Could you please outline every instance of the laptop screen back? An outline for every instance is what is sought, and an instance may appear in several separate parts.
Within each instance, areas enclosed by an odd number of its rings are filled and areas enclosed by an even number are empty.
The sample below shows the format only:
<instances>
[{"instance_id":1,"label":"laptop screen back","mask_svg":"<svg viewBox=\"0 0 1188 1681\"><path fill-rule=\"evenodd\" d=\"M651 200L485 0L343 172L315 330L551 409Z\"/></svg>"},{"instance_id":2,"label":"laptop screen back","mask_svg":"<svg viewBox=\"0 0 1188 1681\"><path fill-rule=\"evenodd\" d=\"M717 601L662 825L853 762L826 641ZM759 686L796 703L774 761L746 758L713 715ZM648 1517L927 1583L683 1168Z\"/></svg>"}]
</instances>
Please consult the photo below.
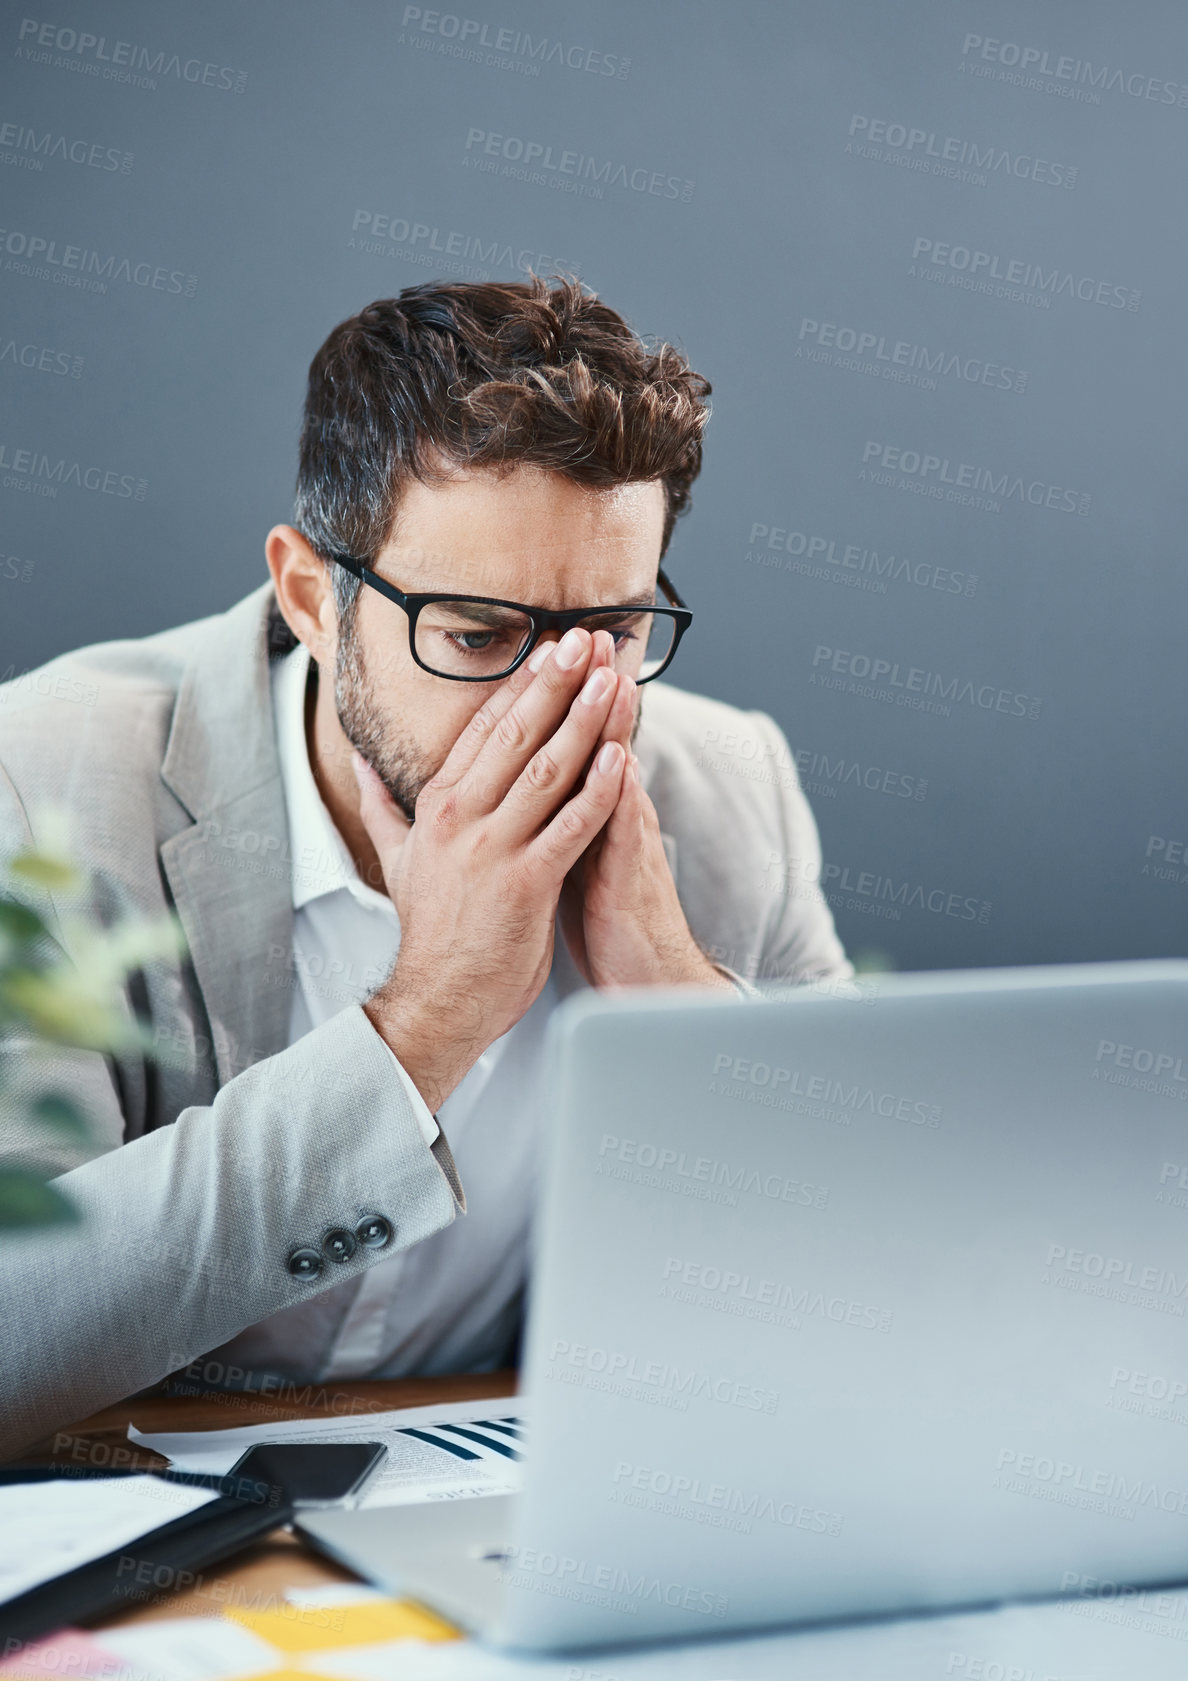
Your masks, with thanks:
<instances>
[{"instance_id":1,"label":"laptop screen back","mask_svg":"<svg viewBox=\"0 0 1188 1681\"><path fill-rule=\"evenodd\" d=\"M555 1116L540 1202L523 1386L533 1403L533 1447L497 1638L515 1645L555 1647L719 1633L732 1628L1075 1591L1084 1578L1165 1582L1188 1574L1188 964L1152 963L881 978L856 997L788 990L756 1002L675 993L584 994L565 1003L550 1027Z\"/></svg>"}]
</instances>

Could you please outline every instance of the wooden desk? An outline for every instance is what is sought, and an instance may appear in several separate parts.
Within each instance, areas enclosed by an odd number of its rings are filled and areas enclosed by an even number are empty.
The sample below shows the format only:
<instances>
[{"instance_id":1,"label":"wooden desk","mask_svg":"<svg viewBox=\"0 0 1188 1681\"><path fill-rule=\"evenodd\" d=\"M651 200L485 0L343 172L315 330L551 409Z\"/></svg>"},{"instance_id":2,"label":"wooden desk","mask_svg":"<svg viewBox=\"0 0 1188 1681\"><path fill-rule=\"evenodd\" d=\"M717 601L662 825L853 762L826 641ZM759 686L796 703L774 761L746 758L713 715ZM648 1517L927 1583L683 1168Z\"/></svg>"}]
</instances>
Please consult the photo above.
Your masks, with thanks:
<instances>
[{"instance_id":1,"label":"wooden desk","mask_svg":"<svg viewBox=\"0 0 1188 1681\"><path fill-rule=\"evenodd\" d=\"M126 1435L129 1422L144 1432L209 1430L303 1418L325 1422L330 1418L358 1419L371 1412L515 1394L516 1373L502 1372L437 1378L345 1383L318 1387L295 1385L279 1398L240 1394L164 1395L152 1391L120 1403L27 1449L14 1464L160 1469L166 1463L158 1455L133 1447ZM290 1532L280 1529L211 1570L193 1590L168 1595L93 1623L91 1627L125 1626L185 1615L215 1615L235 1605L261 1610L277 1608L289 1587L358 1580L350 1572L320 1557Z\"/></svg>"}]
</instances>

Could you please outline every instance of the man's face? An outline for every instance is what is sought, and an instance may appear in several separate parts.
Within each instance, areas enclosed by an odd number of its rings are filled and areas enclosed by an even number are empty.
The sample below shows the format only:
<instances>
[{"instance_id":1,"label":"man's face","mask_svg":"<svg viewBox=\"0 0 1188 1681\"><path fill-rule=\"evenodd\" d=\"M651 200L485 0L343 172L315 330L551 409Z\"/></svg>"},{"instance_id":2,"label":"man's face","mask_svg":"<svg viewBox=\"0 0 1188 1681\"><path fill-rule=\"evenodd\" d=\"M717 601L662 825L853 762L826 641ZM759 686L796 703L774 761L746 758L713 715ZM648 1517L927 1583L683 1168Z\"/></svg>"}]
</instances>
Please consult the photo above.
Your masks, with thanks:
<instances>
[{"instance_id":1,"label":"man's face","mask_svg":"<svg viewBox=\"0 0 1188 1681\"><path fill-rule=\"evenodd\" d=\"M392 538L373 560L374 570L407 593L453 591L555 609L620 605L649 597L656 583L665 511L664 492L659 480L599 490L579 486L556 472L519 465L500 480L492 471L471 472L442 485L410 484L402 495ZM336 647L334 696L339 722L349 741L377 771L396 804L411 821L420 790L440 768L461 731L498 683L451 681L422 669L411 657L406 614L374 590L363 585Z\"/></svg>"}]
</instances>

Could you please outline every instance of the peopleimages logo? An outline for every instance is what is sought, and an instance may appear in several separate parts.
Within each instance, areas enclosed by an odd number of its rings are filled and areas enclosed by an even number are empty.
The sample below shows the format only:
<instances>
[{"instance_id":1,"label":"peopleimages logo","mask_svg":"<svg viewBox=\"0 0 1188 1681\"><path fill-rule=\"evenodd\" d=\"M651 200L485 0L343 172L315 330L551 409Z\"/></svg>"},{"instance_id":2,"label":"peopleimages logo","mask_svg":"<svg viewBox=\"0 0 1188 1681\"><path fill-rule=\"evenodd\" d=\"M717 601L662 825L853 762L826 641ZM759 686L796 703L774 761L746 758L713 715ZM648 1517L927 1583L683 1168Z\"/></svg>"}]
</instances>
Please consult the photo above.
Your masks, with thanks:
<instances>
[{"instance_id":1,"label":"peopleimages logo","mask_svg":"<svg viewBox=\"0 0 1188 1681\"><path fill-rule=\"evenodd\" d=\"M818 1534L839 1536L844 1521L841 1514L824 1511L793 1501L710 1482L704 1477L621 1461L616 1464L613 1479L615 1500L624 1503L750 1534L753 1520L760 1519L787 1527L798 1527ZM587 1672L594 1681L595 1672Z\"/></svg>"},{"instance_id":2,"label":"peopleimages logo","mask_svg":"<svg viewBox=\"0 0 1188 1681\"><path fill-rule=\"evenodd\" d=\"M1151 879L1180 886L1188 886L1188 840L1153 834L1149 836L1141 873Z\"/></svg>"},{"instance_id":3,"label":"peopleimages logo","mask_svg":"<svg viewBox=\"0 0 1188 1681\"><path fill-rule=\"evenodd\" d=\"M189 297L195 296L198 281L196 276L110 252L102 253L81 245L60 244L58 240L20 230L0 228L0 252L5 270L101 293L108 291L108 281L121 281L144 288Z\"/></svg>"},{"instance_id":4,"label":"peopleimages logo","mask_svg":"<svg viewBox=\"0 0 1188 1681\"><path fill-rule=\"evenodd\" d=\"M839 1295L831 1295L804 1285L792 1286L782 1282L678 1257L669 1257L664 1261L659 1296L679 1303L749 1318L798 1330L813 1315L840 1325L889 1333L895 1316L891 1310Z\"/></svg>"},{"instance_id":5,"label":"peopleimages logo","mask_svg":"<svg viewBox=\"0 0 1188 1681\"><path fill-rule=\"evenodd\" d=\"M703 733L702 751L694 762L700 766L786 787L800 786L807 792L826 797L835 797L840 786L846 785L894 797L924 800L928 786L927 779L861 761L853 761L808 748L793 749L744 733L708 728Z\"/></svg>"},{"instance_id":6,"label":"peopleimages logo","mask_svg":"<svg viewBox=\"0 0 1188 1681\"><path fill-rule=\"evenodd\" d=\"M1042 700L1007 688L904 665L882 656L818 645L814 652L809 680L814 686L853 690L854 679L875 691L866 698L893 698L893 691L903 694L900 703L914 710L938 710L949 716L948 702L969 705L980 710L1033 719L1039 718Z\"/></svg>"},{"instance_id":7,"label":"peopleimages logo","mask_svg":"<svg viewBox=\"0 0 1188 1681\"><path fill-rule=\"evenodd\" d=\"M952 178L969 185L986 186L991 178L1013 178L1064 189L1076 188L1078 168L991 143L980 143L895 121L857 113L851 116L845 153Z\"/></svg>"},{"instance_id":8,"label":"peopleimages logo","mask_svg":"<svg viewBox=\"0 0 1188 1681\"><path fill-rule=\"evenodd\" d=\"M402 26L415 44L429 46L432 41L417 42L417 34L435 38L438 50L476 62L498 64L505 58L527 60L515 66L527 75L537 76L542 64L550 64L589 74L627 79L630 69L630 59L546 36L535 38L525 31L409 4L403 11Z\"/></svg>"},{"instance_id":9,"label":"peopleimages logo","mask_svg":"<svg viewBox=\"0 0 1188 1681\"><path fill-rule=\"evenodd\" d=\"M1064 55L1055 55L1045 48L992 38L970 33L964 37L961 70L973 70L977 61L1037 78L1047 76L1079 88L1117 93L1136 99L1188 108L1188 85L1112 65Z\"/></svg>"},{"instance_id":10,"label":"peopleimages logo","mask_svg":"<svg viewBox=\"0 0 1188 1681\"><path fill-rule=\"evenodd\" d=\"M615 1169L655 1170L655 1176L667 1175L670 1183L695 1195L702 1189L721 1188L736 1203L739 1194L751 1194L804 1207L826 1208L829 1200L829 1188L715 1158L693 1155L672 1147L659 1147L649 1142L603 1134L595 1173L606 1178L630 1178L630 1173ZM718 1200L710 1195L700 1200Z\"/></svg>"},{"instance_id":11,"label":"peopleimages logo","mask_svg":"<svg viewBox=\"0 0 1188 1681\"><path fill-rule=\"evenodd\" d=\"M248 72L194 57L182 58L179 54L97 34L26 17L19 22L17 56L30 62L52 64L56 67L84 69L87 74L148 87L156 87L155 76L163 76L223 91L245 92ZM67 56L54 60L54 52Z\"/></svg>"},{"instance_id":12,"label":"peopleimages logo","mask_svg":"<svg viewBox=\"0 0 1188 1681\"><path fill-rule=\"evenodd\" d=\"M0 553L0 582L17 581L24 583L31 582L35 569L35 562L31 559L24 559L15 555Z\"/></svg>"},{"instance_id":13,"label":"peopleimages logo","mask_svg":"<svg viewBox=\"0 0 1188 1681\"><path fill-rule=\"evenodd\" d=\"M15 122L2 122L0 126L0 161L9 161L4 154L10 151L12 160L26 168L41 170L46 159L54 159L108 172L131 173L134 155L122 149L49 131L39 131Z\"/></svg>"},{"instance_id":14,"label":"peopleimages logo","mask_svg":"<svg viewBox=\"0 0 1188 1681\"><path fill-rule=\"evenodd\" d=\"M642 1573L637 1575L622 1567L595 1563L570 1556L510 1545L502 1555L508 1563L497 1573L496 1580L520 1588L537 1589L586 1603L595 1603L633 1615L638 1613L639 1603L646 1601L717 1617L724 1617L729 1607L729 1597L701 1588L668 1581ZM592 1680L600 1672L589 1672Z\"/></svg>"},{"instance_id":15,"label":"peopleimages logo","mask_svg":"<svg viewBox=\"0 0 1188 1681\"><path fill-rule=\"evenodd\" d=\"M998 1456L995 1486L1011 1488L1011 1481L1000 1478L1005 1472L1009 1478L1040 1483L1052 1491L1050 1497L1059 1502L1102 1510L1104 1514L1133 1518L1133 1508L1146 1507L1188 1517L1188 1491L1162 1487L1132 1476L1054 1459L1050 1456L1003 1448ZM1121 1511L1094 1505L1095 1499L1118 1503Z\"/></svg>"},{"instance_id":16,"label":"peopleimages logo","mask_svg":"<svg viewBox=\"0 0 1188 1681\"><path fill-rule=\"evenodd\" d=\"M1129 1395L1140 1401L1151 1401L1173 1407L1188 1396L1188 1382L1181 1378L1171 1379L1156 1373L1119 1366L1114 1366L1109 1387L1112 1392L1107 1398L1106 1405L1124 1410L1139 1410L1135 1408L1128 1409L1123 1406L1123 1397ZM1123 1385L1124 1396L1119 1397L1116 1393L1119 1385ZM1157 1416L1151 1409L1147 1409L1148 1416Z\"/></svg>"},{"instance_id":17,"label":"peopleimages logo","mask_svg":"<svg viewBox=\"0 0 1188 1681\"><path fill-rule=\"evenodd\" d=\"M621 187L638 194L684 202L692 200L694 188L692 181L662 172L556 147L541 141L472 128L468 130L463 165L483 168L483 159L488 158L522 166L516 173L547 184L575 190L591 189L597 197L607 187Z\"/></svg>"},{"instance_id":18,"label":"peopleimages logo","mask_svg":"<svg viewBox=\"0 0 1188 1681\"><path fill-rule=\"evenodd\" d=\"M805 340L827 361L839 367L872 374L901 383L914 383L926 389L936 389L938 379L952 379L986 388L1025 394L1030 374L995 362L898 339L870 330L805 317L800 321L798 356L802 356ZM806 353L815 360L813 350Z\"/></svg>"},{"instance_id":19,"label":"peopleimages logo","mask_svg":"<svg viewBox=\"0 0 1188 1681\"><path fill-rule=\"evenodd\" d=\"M1023 505L1087 517L1091 500L1089 494L1058 485L1027 479L1008 470L1000 472L976 463L955 462L946 457L876 441L866 441L858 480L907 489L939 499L971 503L997 513L1002 502L1015 500Z\"/></svg>"},{"instance_id":20,"label":"peopleimages logo","mask_svg":"<svg viewBox=\"0 0 1188 1681\"><path fill-rule=\"evenodd\" d=\"M943 888L931 887L917 882L886 877L870 871L852 871L850 867L827 861L822 868L821 886L826 898L834 908L861 909L879 907L878 913L890 920L899 920L903 909L916 909L984 925L990 921L992 906L990 902Z\"/></svg>"},{"instance_id":21,"label":"peopleimages logo","mask_svg":"<svg viewBox=\"0 0 1188 1681\"><path fill-rule=\"evenodd\" d=\"M690 1399L709 1400L720 1405L773 1414L777 1413L780 1397L776 1391L691 1368L683 1368L662 1360L644 1360L632 1353L555 1339L548 1354L552 1378L562 1381L575 1381L568 1375L575 1372L622 1386L636 1385L666 1399L677 1410L687 1410ZM601 1388L601 1383L590 1383L586 1387Z\"/></svg>"},{"instance_id":22,"label":"peopleimages logo","mask_svg":"<svg viewBox=\"0 0 1188 1681\"><path fill-rule=\"evenodd\" d=\"M57 376L80 378L84 363L83 357L64 350L32 343L23 343L13 338L0 336L0 363L8 362L32 370Z\"/></svg>"},{"instance_id":23,"label":"peopleimages logo","mask_svg":"<svg viewBox=\"0 0 1188 1681\"><path fill-rule=\"evenodd\" d=\"M354 212L348 248L369 251L388 251L410 260L425 260L426 266L438 266L441 258L458 258L486 270L501 268L522 274L571 270L576 266L572 262L529 247L517 247L498 237L484 238L401 216L360 208Z\"/></svg>"},{"instance_id":24,"label":"peopleimages logo","mask_svg":"<svg viewBox=\"0 0 1188 1681\"><path fill-rule=\"evenodd\" d=\"M878 1092L857 1082L851 1085L831 1076L815 1074L741 1057L729 1052L719 1052L714 1055L710 1092L727 1091L732 1083L776 1091L784 1088L791 1094L833 1104L856 1113L866 1113L931 1128L940 1126L941 1110L938 1105L886 1091ZM784 881L789 879L788 861L778 852L769 853L768 870L777 866ZM827 1193L817 1193L817 1205L824 1207L829 1199Z\"/></svg>"},{"instance_id":25,"label":"peopleimages logo","mask_svg":"<svg viewBox=\"0 0 1188 1681\"><path fill-rule=\"evenodd\" d=\"M143 501L147 494L147 481L137 476L61 458L53 459L46 453L24 448L12 448L6 441L0 441L0 483L6 488L28 490L43 496L56 497L59 487L70 486L103 494Z\"/></svg>"},{"instance_id":26,"label":"peopleimages logo","mask_svg":"<svg viewBox=\"0 0 1188 1681\"><path fill-rule=\"evenodd\" d=\"M1091 1078L1114 1085L1188 1101L1188 1073L1183 1056L1173 1051L1118 1043L1107 1039L1099 1041Z\"/></svg>"},{"instance_id":27,"label":"peopleimages logo","mask_svg":"<svg viewBox=\"0 0 1188 1681\"><path fill-rule=\"evenodd\" d=\"M1184 1297L1188 1296L1188 1273L1180 1275L1160 1266L1140 1266L1129 1258L1114 1257L1053 1242L1048 1246L1045 1271L1041 1281L1054 1286L1150 1309L1178 1317L1185 1317Z\"/></svg>"},{"instance_id":28,"label":"peopleimages logo","mask_svg":"<svg viewBox=\"0 0 1188 1681\"><path fill-rule=\"evenodd\" d=\"M1109 308L1138 311L1142 296L1141 291L1056 267L1046 268L1040 263L980 250L964 245L917 236L913 245L911 262L950 270L951 282L976 290L980 281L992 281L1051 297L1063 297ZM994 291L994 287L986 285L983 290Z\"/></svg>"},{"instance_id":29,"label":"peopleimages logo","mask_svg":"<svg viewBox=\"0 0 1188 1681\"><path fill-rule=\"evenodd\" d=\"M1183 1085L1188 1091L1188 1069L1183 1055L1170 1051L1117 1043L1106 1038L1099 1041L1095 1060L1099 1063L1107 1061L1116 1068L1154 1074L1156 1078L1163 1078Z\"/></svg>"},{"instance_id":30,"label":"peopleimages logo","mask_svg":"<svg viewBox=\"0 0 1188 1681\"><path fill-rule=\"evenodd\" d=\"M98 685L72 677L66 671L51 676L51 669L44 667L18 673L12 664L0 671L0 706L7 706L10 701L35 692L43 696L91 707L97 704L100 692Z\"/></svg>"},{"instance_id":31,"label":"peopleimages logo","mask_svg":"<svg viewBox=\"0 0 1188 1681\"><path fill-rule=\"evenodd\" d=\"M877 593L886 593L886 580L968 597L975 594L979 575L912 558L836 538L761 522L751 522L747 560L756 564L787 570L813 577L829 577L849 585L861 585Z\"/></svg>"}]
</instances>

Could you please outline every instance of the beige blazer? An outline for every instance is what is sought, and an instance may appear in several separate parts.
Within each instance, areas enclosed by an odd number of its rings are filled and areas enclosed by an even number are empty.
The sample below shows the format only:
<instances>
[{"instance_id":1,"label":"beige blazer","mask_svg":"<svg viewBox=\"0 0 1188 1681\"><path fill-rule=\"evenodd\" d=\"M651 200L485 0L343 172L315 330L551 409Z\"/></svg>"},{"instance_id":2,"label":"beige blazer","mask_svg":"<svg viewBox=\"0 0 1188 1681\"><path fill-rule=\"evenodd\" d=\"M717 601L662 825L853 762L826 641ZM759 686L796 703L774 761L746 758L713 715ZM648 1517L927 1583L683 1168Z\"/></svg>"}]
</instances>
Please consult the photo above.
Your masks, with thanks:
<instances>
[{"instance_id":1,"label":"beige blazer","mask_svg":"<svg viewBox=\"0 0 1188 1681\"><path fill-rule=\"evenodd\" d=\"M350 1007L288 1047L291 868L267 672L288 638L269 583L225 612L147 638L98 644L63 656L0 688L0 857L37 838L38 814L50 800L70 811L75 852L94 874L98 914L155 917L176 906L189 947L185 960L149 963L128 982L126 1008L148 1018L164 1060L0 1042L4 1091L66 1089L93 1119L88 1148L20 1128L0 1096L0 1159L32 1160L55 1175L84 1216L79 1227L0 1239L0 1455L151 1384L276 1312L361 1272L386 1254L430 1236L466 1210L446 1138L428 1150L386 1049L359 1007ZM636 748L691 930L708 954L739 978L800 980L851 973L818 886L818 835L785 741L772 719L658 682L646 689ZM358 1247L310 1281L290 1270L292 1252L379 1218L393 1232L387 1248ZM43 903L68 950L52 899ZM564 991L583 984L566 963Z\"/></svg>"}]
</instances>

